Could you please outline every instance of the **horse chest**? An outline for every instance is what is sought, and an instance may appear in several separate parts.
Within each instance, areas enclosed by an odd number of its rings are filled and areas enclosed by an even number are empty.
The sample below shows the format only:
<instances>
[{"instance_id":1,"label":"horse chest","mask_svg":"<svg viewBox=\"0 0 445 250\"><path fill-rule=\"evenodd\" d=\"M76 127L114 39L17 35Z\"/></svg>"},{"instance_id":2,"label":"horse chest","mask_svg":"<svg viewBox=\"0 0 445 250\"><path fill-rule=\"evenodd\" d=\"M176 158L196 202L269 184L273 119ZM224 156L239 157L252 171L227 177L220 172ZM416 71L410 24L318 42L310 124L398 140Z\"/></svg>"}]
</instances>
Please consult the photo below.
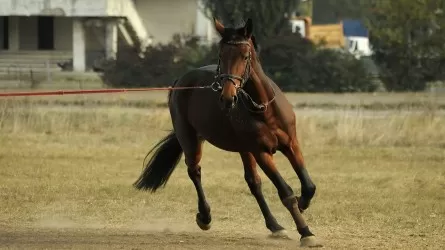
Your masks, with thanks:
<instances>
[{"instance_id":1,"label":"horse chest","mask_svg":"<svg viewBox=\"0 0 445 250\"><path fill-rule=\"evenodd\" d=\"M271 152L275 152L278 147L278 139L276 135L276 124L273 122L269 122L261 116L257 117L247 110L241 105L229 112L222 111L215 101L218 96L196 96L196 98L191 98L192 104L199 112L188 112L188 121L200 137L215 146L221 149L234 152L251 151L257 151L259 150Z\"/></svg>"},{"instance_id":2,"label":"horse chest","mask_svg":"<svg viewBox=\"0 0 445 250\"><path fill-rule=\"evenodd\" d=\"M258 150L270 152L274 154L278 146L278 139L275 132L275 128L261 121L246 119L241 121L237 120L231 120L232 127L238 139L240 145L242 145L243 149L247 149L250 151L258 151Z\"/></svg>"},{"instance_id":3,"label":"horse chest","mask_svg":"<svg viewBox=\"0 0 445 250\"><path fill-rule=\"evenodd\" d=\"M261 124L258 129L254 135L254 137L256 140L258 145L258 149L261 150L269 152L274 154L278 148L279 142L276 131L276 128L272 127L270 127L265 124Z\"/></svg>"}]
</instances>

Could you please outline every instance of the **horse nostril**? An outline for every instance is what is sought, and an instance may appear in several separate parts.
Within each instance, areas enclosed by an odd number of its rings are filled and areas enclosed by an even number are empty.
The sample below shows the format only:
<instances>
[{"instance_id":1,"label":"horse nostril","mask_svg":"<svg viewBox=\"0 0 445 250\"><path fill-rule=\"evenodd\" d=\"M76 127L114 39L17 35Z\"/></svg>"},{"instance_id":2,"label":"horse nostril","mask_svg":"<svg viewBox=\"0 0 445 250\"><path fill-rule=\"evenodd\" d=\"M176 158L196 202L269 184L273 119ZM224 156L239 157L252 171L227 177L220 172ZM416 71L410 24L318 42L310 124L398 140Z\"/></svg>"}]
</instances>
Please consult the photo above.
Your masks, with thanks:
<instances>
[{"instance_id":1,"label":"horse nostril","mask_svg":"<svg viewBox=\"0 0 445 250\"><path fill-rule=\"evenodd\" d=\"M219 99L224 108L229 109L235 107L236 103L238 99L238 97L236 96L232 96L234 97L228 98L224 97L224 95L220 95Z\"/></svg>"},{"instance_id":2,"label":"horse nostril","mask_svg":"<svg viewBox=\"0 0 445 250\"><path fill-rule=\"evenodd\" d=\"M235 95L233 98L233 102L236 103L238 102L238 97Z\"/></svg>"}]
</instances>

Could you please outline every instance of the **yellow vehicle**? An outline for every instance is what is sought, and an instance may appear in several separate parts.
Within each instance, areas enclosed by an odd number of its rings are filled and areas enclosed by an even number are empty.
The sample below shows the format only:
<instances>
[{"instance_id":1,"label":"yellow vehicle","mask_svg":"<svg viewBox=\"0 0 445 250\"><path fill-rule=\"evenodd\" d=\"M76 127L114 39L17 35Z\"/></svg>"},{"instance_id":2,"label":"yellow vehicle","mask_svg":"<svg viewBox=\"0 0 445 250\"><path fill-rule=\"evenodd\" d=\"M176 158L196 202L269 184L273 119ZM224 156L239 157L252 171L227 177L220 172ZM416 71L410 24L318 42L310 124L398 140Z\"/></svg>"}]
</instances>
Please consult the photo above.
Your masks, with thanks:
<instances>
[{"instance_id":1,"label":"yellow vehicle","mask_svg":"<svg viewBox=\"0 0 445 250\"><path fill-rule=\"evenodd\" d=\"M330 48L343 48L345 44L345 38L343 32L343 27L342 23L330 24L316 25L312 25L312 19L309 17L295 17L290 19L291 23L293 32L300 32L302 36L307 38L311 40L316 43L324 43L324 46Z\"/></svg>"}]
</instances>

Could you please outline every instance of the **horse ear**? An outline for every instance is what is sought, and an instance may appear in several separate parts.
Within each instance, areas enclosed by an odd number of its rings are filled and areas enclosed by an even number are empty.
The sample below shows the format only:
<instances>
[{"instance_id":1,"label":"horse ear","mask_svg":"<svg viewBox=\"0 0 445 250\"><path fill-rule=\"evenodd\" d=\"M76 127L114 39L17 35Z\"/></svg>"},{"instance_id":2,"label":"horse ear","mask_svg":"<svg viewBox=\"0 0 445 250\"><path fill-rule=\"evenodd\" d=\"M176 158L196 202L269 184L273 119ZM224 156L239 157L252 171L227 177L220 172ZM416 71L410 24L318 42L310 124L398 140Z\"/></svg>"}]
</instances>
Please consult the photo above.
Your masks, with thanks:
<instances>
[{"instance_id":1,"label":"horse ear","mask_svg":"<svg viewBox=\"0 0 445 250\"><path fill-rule=\"evenodd\" d=\"M256 38L253 34L251 37L251 40L253 44L255 50L257 51L258 49L258 44L256 40Z\"/></svg>"},{"instance_id":2,"label":"horse ear","mask_svg":"<svg viewBox=\"0 0 445 250\"><path fill-rule=\"evenodd\" d=\"M252 36L253 30L253 23L251 18L248 18L244 27L244 35L246 38L250 38Z\"/></svg>"},{"instance_id":3,"label":"horse ear","mask_svg":"<svg viewBox=\"0 0 445 250\"><path fill-rule=\"evenodd\" d=\"M215 28L220 35L223 36L224 34L225 29L224 25L215 18L214 19L214 24Z\"/></svg>"}]
</instances>

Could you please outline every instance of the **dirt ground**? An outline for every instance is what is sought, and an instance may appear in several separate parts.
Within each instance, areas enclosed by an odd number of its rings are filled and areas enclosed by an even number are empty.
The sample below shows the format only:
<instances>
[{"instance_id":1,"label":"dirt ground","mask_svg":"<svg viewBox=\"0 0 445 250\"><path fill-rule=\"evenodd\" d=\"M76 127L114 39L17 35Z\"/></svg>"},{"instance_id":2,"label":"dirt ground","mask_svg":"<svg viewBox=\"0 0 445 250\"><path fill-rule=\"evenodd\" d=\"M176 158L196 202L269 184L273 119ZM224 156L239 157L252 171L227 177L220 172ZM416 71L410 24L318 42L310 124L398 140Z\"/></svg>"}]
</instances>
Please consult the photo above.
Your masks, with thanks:
<instances>
[{"instance_id":1,"label":"dirt ground","mask_svg":"<svg viewBox=\"0 0 445 250\"><path fill-rule=\"evenodd\" d=\"M180 233L168 232L147 232L124 230L99 230L65 229L61 230L47 229L23 229L21 230L8 230L0 232L0 244L1 248L14 249L293 249L298 247L298 241L281 239L274 239L258 236L236 235L219 235L214 233L198 232L184 232Z\"/></svg>"},{"instance_id":2,"label":"dirt ground","mask_svg":"<svg viewBox=\"0 0 445 250\"><path fill-rule=\"evenodd\" d=\"M193 232L148 231L121 229L74 229L30 228L26 229L0 229L0 249L134 249L255 249L299 249L298 235L293 232L289 233L290 239L278 239L259 234L253 235L251 233L239 234L221 231ZM324 232L331 237L322 240L324 245L321 249L443 249L444 244L443 240L436 241L441 237L433 232L429 235L420 235L412 234L404 236L403 234L387 235L380 235L374 231L366 234L352 232L348 234L344 232L341 236L334 232Z\"/></svg>"}]
</instances>

